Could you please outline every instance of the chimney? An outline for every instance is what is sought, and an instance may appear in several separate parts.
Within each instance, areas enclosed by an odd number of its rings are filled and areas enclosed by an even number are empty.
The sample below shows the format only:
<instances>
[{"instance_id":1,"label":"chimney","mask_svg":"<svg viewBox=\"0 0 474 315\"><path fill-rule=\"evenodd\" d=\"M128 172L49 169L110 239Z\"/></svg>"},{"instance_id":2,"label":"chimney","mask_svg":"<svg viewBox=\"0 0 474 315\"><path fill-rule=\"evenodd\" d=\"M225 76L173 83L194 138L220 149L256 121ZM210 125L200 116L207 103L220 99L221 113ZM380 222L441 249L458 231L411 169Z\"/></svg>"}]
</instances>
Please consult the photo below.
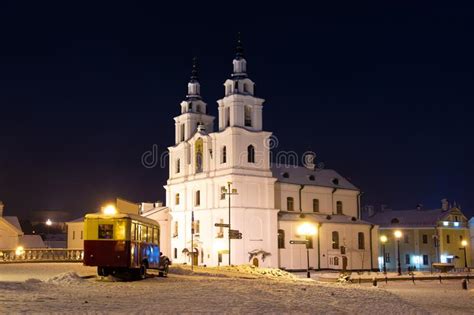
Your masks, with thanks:
<instances>
[{"instance_id":1,"label":"chimney","mask_svg":"<svg viewBox=\"0 0 474 315\"><path fill-rule=\"evenodd\" d=\"M449 204L447 199L445 198L444 197L441 201L441 207L442 211L446 211L449 210Z\"/></svg>"},{"instance_id":2,"label":"chimney","mask_svg":"<svg viewBox=\"0 0 474 315\"><path fill-rule=\"evenodd\" d=\"M163 207L163 202L161 201L157 201L158 202L155 202L154 206L156 207L154 208Z\"/></svg>"},{"instance_id":3,"label":"chimney","mask_svg":"<svg viewBox=\"0 0 474 315\"><path fill-rule=\"evenodd\" d=\"M387 205L383 204L381 204L380 209L381 207L381 212L386 212L391 210Z\"/></svg>"},{"instance_id":4,"label":"chimney","mask_svg":"<svg viewBox=\"0 0 474 315\"><path fill-rule=\"evenodd\" d=\"M1 200L0 203L0 217L2 217L3 216L4 206L3 202Z\"/></svg>"},{"instance_id":5,"label":"chimney","mask_svg":"<svg viewBox=\"0 0 474 315\"><path fill-rule=\"evenodd\" d=\"M419 211L423 210L423 205L421 204L417 204L416 209Z\"/></svg>"}]
</instances>

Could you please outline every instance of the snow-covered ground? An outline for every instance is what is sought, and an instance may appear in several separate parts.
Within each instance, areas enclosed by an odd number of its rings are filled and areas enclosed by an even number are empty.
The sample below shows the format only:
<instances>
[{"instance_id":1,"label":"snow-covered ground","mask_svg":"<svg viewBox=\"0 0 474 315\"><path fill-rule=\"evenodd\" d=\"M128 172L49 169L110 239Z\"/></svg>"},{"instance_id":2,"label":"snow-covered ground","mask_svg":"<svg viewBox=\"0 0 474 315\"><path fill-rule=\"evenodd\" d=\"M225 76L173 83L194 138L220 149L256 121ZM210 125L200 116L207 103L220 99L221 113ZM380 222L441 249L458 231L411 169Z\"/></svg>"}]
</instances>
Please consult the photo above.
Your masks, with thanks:
<instances>
[{"instance_id":1,"label":"snow-covered ground","mask_svg":"<svg viewBox=\"0 0 474 315\"><path fill-rule=\"evenodd\" d=\"M382 283L376 289L368 285L322 283L312 280L298 279L281 271L262 270L245 267L237 268L197 268L195 273L191 273L188 267L179 267L175 266L168 278L160 278L152 275L143 281L128 282L101 280L94 277L85 279L80 277L95 274L95 269L84 267L79 264L28 264L0 265L0 297L0 313L183 313L305 313L388 314L463 313L472 314L474 307L474 291L462 291L459 281L447 281L440 285L435 282L425 282L414 285L410 282Z\"/></svg>"}]
</instances>

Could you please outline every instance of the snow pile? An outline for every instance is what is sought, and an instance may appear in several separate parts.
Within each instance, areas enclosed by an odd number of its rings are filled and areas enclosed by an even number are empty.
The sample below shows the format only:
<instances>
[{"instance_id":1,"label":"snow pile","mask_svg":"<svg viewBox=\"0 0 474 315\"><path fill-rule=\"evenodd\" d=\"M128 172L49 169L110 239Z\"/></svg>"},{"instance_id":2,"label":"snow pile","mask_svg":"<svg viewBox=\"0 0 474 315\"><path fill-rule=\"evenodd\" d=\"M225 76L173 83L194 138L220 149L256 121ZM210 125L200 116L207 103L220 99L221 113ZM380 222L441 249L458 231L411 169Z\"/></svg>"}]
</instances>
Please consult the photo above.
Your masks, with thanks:
<instances>
[{"instance_id":1,"label":"snow pile","mask_svg":"<svg viewBox=\"0 0 474 315\"><path fill-rule=\"evenodd\" d=\"M57 275L50 278L45 281L46 283L55 284L73 284L78 283L83 281L83 280L77 273L73 272L65 272L67 273L62 273Z\"/></svg>"},{"instance_id":2,"label":"snow pile","mask_svg":"<svg viewBox=\"0 0 474 315\"><path fill-rule=\"evenodd\" d=\"M39 279L34 278L30 278L24 281L26 282L24 283L29 284L37 284L43 282Z\"/></svg>"},{"instance_id":3,"label":"snow pile","mask_svg":"<svg viewBox=\"0 0 474 315\"><path fill-rule=\"evenodd\" d=\"M186 265L173 265L170 269L170 273L181 275L192 275L216 277L241 278L251 278L264 277L274 279L289 279L293 280L298 278L297 277L283 270L275 268L261 268L250 265L225 266L217 267L207 267L195 266L193 271L191 267Z\"/></svg>"},{"instance_id":4,"label":"snow pile","mask_svg":"<svg viewBox=\"0 0 474 315\"><path fill-rule=\"evenodd\" d=\"M221 267L221 269L243 273L247 273L252 275L261 276L272 278L285 279L296 279L298 278L288 272L282 270L277 268L266 268L256 267L252 265L240 265L236 266L230 266Z\"/></svg>"}]
</instances>

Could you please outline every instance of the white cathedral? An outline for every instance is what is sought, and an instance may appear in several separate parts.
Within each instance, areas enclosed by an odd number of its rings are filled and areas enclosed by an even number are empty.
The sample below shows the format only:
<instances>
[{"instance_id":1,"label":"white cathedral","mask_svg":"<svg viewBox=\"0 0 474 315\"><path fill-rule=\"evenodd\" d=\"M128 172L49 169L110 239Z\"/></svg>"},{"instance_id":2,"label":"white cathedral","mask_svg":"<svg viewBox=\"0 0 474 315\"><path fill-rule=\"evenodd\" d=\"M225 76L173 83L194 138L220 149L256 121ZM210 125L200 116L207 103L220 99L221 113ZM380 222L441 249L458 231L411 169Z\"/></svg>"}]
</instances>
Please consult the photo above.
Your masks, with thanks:
<instances>
[{"instance_id":1,"label":"white cathedral","mask_svg":"<svg viewBox=\"0 0 474 315\"><path fill-rule=\"evenodd\" d=\"M270 157L269 139L273 133L263 130L263 99L255 96L254 82L247 76L247 62L239 39L233 64L233 74L224 82L225 94L218 102L218 130L214 131L214 117L208 114L207 104L202 100L196 62L194 64L186 98L180 103L181 114L175 118L175 144L169 148L169 178L165 187L167 209L163 211L146 211L143 215L155 218L161 222L168 221L162 228L166 236L162 240L162 251L176 263L182 263L211 266L232 264L251 264L263 267L277 267L290 270L306 269L306 245L290 244L290 240L304 240L306 236L298 235L298 227L304 223L312 223L317 233L309 239L309 264L312 269L331 269L366 270L378 268L378 227L361 220L360 207L360 191L346 179L333 170L316 168L310 162L305 166L271 164ZM229 240L229 221L232 230L239 230L241 238ZM160 214L166 213L167 220L160 219Z\"/></svg>"}]
</instances>

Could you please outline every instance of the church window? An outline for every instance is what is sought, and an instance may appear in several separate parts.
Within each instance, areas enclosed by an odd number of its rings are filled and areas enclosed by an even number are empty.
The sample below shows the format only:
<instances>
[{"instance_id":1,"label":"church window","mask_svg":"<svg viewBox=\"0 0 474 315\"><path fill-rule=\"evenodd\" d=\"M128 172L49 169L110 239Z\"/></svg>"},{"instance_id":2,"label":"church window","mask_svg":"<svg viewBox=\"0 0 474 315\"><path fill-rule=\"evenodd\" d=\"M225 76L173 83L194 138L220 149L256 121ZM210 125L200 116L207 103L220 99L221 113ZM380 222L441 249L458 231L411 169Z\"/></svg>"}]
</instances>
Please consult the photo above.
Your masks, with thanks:
<instances>
[{"instance_id":1,"label":"church window","mask_svg":"<svg viewBox=\"0 0 474 315\"><path fill-rule=\"evenodd\" d=\"M333 231L332 234L332 248L335 249L339 249L339 233L337 231Z\"/></svg>"},{"instance_id":2,"label":"church window","mask_svg":"<svg viewBox=\"0 0 474 315\"><path fill-rule=\"evenodd\" d=\"M446 243L449 244L450 244L450 235L446 235Z\"/></svg>"},{"instance_id":3,"label":"church window","mask_svg":"<svg viewBox=\"0 0 474 315\"><path fill-rule=\"evenodd\" d=\"M247 149L248 161L248 163L255 163L255 149L253 145L249 145Z\"/></svg>"},{"instance_id":4,"label":"church window","mask_svg":"<svg viewBox=\"0 0 474 315\"><path fill-rule=\"evenodd\" d=\"M293 197L287 197L287 211L294 211L294 201Z\"/></svg>"},{"instance_id":5,"label":"church window","mask_svg":"<svg viewBox=\"0 0 474 315\"><path fill-rule=\"evenodd\" d=\"M399 222L400 221L396 218L394 218L391 220L391 224L398 224Z\"/></svg>"},{"instance_id":6,"label":"church window","mask_svg":"<svg viewBox=\"0 0 474 315\"><path fill-rule=\"evenodd\" d=\"M184 141L185 139L185 124L181 124L180 129L180 135L181 141Z\"/></svg>"},{"instance_id":7,"label":"church window","mask_svg":"<svg viewBox=\"0 0 474 315\"><path fill-rule=\"evenodd\" d=\"M332 181L334 185L339 185L339 179L335 178L332 180Z\"/></svg>"},{"instance_id":8,"label":"church window","mask_svg":"<svg viewBox=\"0 0 474 315\"><path fill-rule=\"evenodd\" d=\"M227 157L227 151L226 146L224 146L222 147L221 158L221 162L222 164L226 163Z\"/></svg>"},{"instance_id":9,"label":"church window","mask_svg":"<svg viewBox=\"0 0 474 315\"><path fill-rule=\"evenodd\" d=\"M407 254L405 256L405 264L409 265L410 263L410 256L411 255Z\"/></svg>"},{"instance_id":10,"label":"church window","mask_svg":"<svg viewBox=\"0 0 474 315\"><path fill-rule=\"evenodd\" d=\"M423 255L423 265L428 265L429 264L428 255Z\"/></svg>"},{"instance_id":11,"label":"church window","mask_svg":"<svg viewBox=\"0 0 474 315\"><path fill-rule=\"evenodd\" d=\"M245 106L244 109L244 122L246 127L252 127L252 120L251 116L252 114L251 107L249 106Z\"/></svg>"},{"instance_id":12,"label":"church window","mask_svg":"<svg viewBox=\"0 0 474 315\"><path fill-rule=\"evenodd\" d=\"M362 250L365 249L365 236L363 232L359 232L358 235L358 249Z\"/></svg>"},{"instance_id":13,"label":"church window","mask_svg":"<svg viewBox=\"0 0 474 315\"><path fill-rule=\"evenodd\" d=\"M226 193L227 191L226 192L226 188L225 186L221 186L220 189L220 198L221 200L225 200Z\"/></svg>"},{"instance_id":14,"label":"church window","mask_svg":"<svg viewBox=\"0 0 474 315\"><path fill-rule=\"evenodd\" d=\"M178 192L175 196L175 205L179 205L180 203L180 195Z\"/></svg>"},{"instance_id":15,"label":"church window","mask_svg":"<svg viewBox=\"0 0 474 315\"><path fill-rule=\"evenodd\" d=\"M180 173L180 159L177 159L176 164L176 173Z\"/></svg>"},{"instance_id":16,"label":"church window","mask_svg":"<svg viewBox=\"0 0 474 315\"><path fill-rule=\"evenodd\" d=\"M343 205L342 201L337 201L336 206L337 215L338 214L343 214Z\"/></svg>"},{"instance_id":17,"label":"church window","mask_svg":"<svg viewBox=\"0 0 474 315\"><path fill-rule=\"evenodd\" d=\"M228 106L225 110L225 119L226 123L225 126L226 127L230 126L230 109Z\"/></svg>"},{"instance_id":18,"label":"church window","mask_svg":"<svg viewBox=\"0 0 474 315\"><path fill-rule=\"evenodd\" d=\"M174 248L174 259L177 259L178 257L178 252L177 248Z\"/></svg>"},{"instance_id":19,"label":"church window","mask_svg":"<svg viewBox=\"0 0 474 315\"><path fill-rule=\"evenodd\" d=\"M201 202L200 204L200 192L198 189L195 193L195 206L200 206Z\"/></svg>"},{"instance_id":20,"label":"church window","mask_svg":"<svg viewBox=\"0 0 474 315\"><path fill-rule=\"evenodd\" d=\"M404 242L408 244L409 242L409 236L410 235L406 234L404 236Z\"/></svg>"},{"instance_id":21,"label":"church window","mask_svg":"<svg viewBox=\"0 0 474 315\"><path fill-rule=\"evenodd\" d=\"M176 237L178 236L179 228L178 221L175 221L174 224L174 232L173 236Z\"/></svg>"},{"instance_id":22,"label":"church window","mask_svg":"<svg viewBox=\"0 0 474 315\"><path fill-rule=\"evenodd\" d=\"M72 239L75 240L75 231L73 231L72 235Z\"/></svg>"},{"instance_id":23,"label":"church window","mask_svg":"<svg viewBox=\"0 0 474 315\"><path fill-rule=\"evenodd\" d=\"M194 232L195 234L199 234L200 232L200 222L201 221L198 220L194 221Z\"/></svg>"},{"instance_id":24,"label":"church window","mask_svg":"<svg viewBox=\"0 0 474 315\"><path fill-rule=\"evenodd\" d=\"M337 266L339 265L339 258L338 257L334 257L334 265Z\"/></svg>"},{"instance_id":25,"label":"church window","mask_svg":"<svg viewBox=\"0 0 474 315\"><path fill-rule=\"evenodd\" d=\"M81 241L83 238L83 231L81 231L80 236Z\"/></svg>"},{"instance_id":26,"label":"church window","mask_svg":"<svg viewBox=\"0 0 474 315\"><path fill-rule=\"evenodd\" d=\"M203 171L203 142L202 138L200 138L196 140L195 147L195 155L196 169L196 173L199 173Z\"/></svg>"},{"instance_id":27,"label":"church window","mask_svg":"<svg viewBox=\"0 0 474 315\"><path fill-rule=\"evenodd\" d=\"M201 106L202 105L198 104L196 106L196 112L201 113L201 109L202 111L201 107Z\"/></svg>"},{"instance_id":28,"label":"church window","mask_svg":"<svg viewBox=\"0 0 474 315\"><path fill-rule=\"evenodd\" d=\"M423 244L427 244L428 242L428 236L425 234L423 234L422 239Z\"/></svg>"},{"instance_id":29,"label":"church window","mask_svg":"<svg viewBox=\"0 0 474 315\"><path fill-rule=\"evenodd\" d=\"M317 212L321 211L319 209L319 199L313 199L313 212Z\"/></svg>"},{"instance_id":30,"label":"church window","mask_svg":"<svg viewBox=\"0 0 474 315\"><path fill-rule=\"evenodd\" d=\"M285 231L283 229L279 229L278 232L278 248L285 248Z\"/></svg>"}]
</instances>

